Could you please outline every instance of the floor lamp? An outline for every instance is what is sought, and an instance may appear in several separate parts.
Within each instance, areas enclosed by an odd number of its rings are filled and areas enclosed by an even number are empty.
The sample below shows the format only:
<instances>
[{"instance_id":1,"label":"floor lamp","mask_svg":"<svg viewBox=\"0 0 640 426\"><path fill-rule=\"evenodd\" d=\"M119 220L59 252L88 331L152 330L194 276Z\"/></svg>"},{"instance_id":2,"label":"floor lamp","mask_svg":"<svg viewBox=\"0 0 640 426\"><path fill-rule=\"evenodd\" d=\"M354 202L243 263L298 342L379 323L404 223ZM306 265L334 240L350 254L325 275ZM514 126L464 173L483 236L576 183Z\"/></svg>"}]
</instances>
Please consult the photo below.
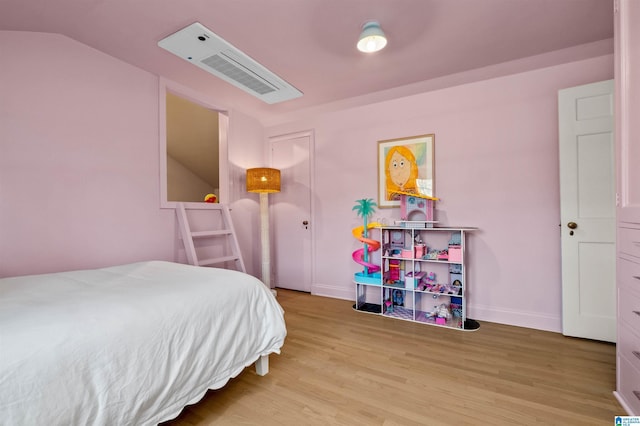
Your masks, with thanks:
<instances>
[{"instance_id":1,"label":"floor lamp","mask_svg":"<svg viewBox=\"0 0 640 426\"><path fill-rule=\"evenodd\" d=\"M246 191L259 193L260 201L261 235L262 265L262 282L271 290L270 251L269 213L268 194L271 193L280 192L280 170L269 168L253 168L247 169L246 180Z\"/></svg>"}]
</instances>

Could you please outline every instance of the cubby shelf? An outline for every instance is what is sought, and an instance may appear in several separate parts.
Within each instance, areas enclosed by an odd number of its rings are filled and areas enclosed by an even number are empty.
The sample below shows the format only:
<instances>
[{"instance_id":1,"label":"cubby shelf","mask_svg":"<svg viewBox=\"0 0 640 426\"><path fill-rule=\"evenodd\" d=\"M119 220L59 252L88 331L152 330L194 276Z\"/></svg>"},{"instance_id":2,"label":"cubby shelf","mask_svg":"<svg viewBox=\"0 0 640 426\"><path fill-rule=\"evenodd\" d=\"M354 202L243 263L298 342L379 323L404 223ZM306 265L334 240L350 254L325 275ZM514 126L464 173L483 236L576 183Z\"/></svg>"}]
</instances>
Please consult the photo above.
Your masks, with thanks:
<instances>
[{"instance_id":1,"label":"cubby shelf","mask_svg":"<svg viewBox=\"0 0 640 426\"><path fill-rule=\"evenodd\" d=\"M479 328L479 323L466 317L466 240L467 234L477 228L461 228L439 227L426 228L394 226L384 226L376 228L380 239L380 250L373 260L382 270L368 277L359 272L354 280L356 289L356 297L355 310L418 323L462 330L474 330ZM436 255L442 259L434 259Z\"/></svg>"}]
</instances>

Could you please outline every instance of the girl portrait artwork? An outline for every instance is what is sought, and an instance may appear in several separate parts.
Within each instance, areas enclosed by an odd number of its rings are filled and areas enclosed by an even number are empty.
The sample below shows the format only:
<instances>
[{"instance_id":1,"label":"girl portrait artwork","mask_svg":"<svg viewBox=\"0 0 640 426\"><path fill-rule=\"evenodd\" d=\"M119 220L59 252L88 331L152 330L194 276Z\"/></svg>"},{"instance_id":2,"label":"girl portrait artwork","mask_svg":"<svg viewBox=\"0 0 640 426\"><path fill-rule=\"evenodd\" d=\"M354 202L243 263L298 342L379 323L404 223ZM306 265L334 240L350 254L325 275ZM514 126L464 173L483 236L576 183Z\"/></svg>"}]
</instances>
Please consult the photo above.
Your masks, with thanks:
<instances>
[{"instance_id":1,"label":"girl portrait artwork","mask_svg":"<svg viewBox=\"0 0 640 426\"><path fill-rule=\"evenodd\" d=\"M434 134L383 141L379 141L379 207L386 207L399 206L400 192L411 193L418 193L433 196L433 144Z\"/></svg>"},{"instance_id":2,"label":"girl portrait artwork","mask_svg":"<svg viewBox=\"0 0 640 426\"><path fill-rule=\"evenodd\" d=\"M406 138L392 139L378 142L378 165L379 207L394 207L400 205L400 193L414 193L433 196L433 145L434 135L424 135Z\"/></svg>"},{"instance_id":3,"label":"girl portrait artwork","mask_svg":"<svg viewBox=\"0 0 640 426\"><path fill-rule=\"evenodd\" d=\"M394 146L389 149L385 157L386 191L386 201L399 199L398 191L409 192L416 192L416 180L418 177L418 166L413 152L407 146Z\"/></svg>"}]
</instances>

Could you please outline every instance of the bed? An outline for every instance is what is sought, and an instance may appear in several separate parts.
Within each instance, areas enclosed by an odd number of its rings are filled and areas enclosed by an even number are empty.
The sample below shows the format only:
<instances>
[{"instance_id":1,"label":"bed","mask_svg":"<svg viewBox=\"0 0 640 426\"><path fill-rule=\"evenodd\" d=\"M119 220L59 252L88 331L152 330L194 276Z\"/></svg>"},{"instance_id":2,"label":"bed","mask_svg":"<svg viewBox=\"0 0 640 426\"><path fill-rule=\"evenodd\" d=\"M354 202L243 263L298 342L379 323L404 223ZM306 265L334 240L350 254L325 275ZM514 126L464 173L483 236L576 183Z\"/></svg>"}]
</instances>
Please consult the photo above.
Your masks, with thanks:
<instances>
[{"instance_id":1,"label":"bed","mask_svg":"<svg viewBox=\"0 0 640 426\"><path fill-rule=\"evenodd\" d=\"M287 334L282 309L270 291L256 278L238 271L200 267L160 261L150 261L97 269L0 279L0 423L11 425L151 425L174 418L186 406L200 400L208 390L221 388L246 367L256 363L258 374L267 374L269 354L279 353Z\"/></svg>"}]
</instances>

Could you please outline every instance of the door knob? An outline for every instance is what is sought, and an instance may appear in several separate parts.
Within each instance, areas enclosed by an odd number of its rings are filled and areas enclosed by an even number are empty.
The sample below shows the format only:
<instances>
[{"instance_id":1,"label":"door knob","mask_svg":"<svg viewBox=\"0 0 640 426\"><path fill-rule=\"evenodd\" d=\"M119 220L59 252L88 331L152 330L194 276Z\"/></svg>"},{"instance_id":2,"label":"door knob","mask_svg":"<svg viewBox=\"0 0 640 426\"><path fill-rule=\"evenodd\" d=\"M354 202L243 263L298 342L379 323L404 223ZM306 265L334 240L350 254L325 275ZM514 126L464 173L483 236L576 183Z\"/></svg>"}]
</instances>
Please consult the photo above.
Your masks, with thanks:
<instances>
[{"instance_id":1,"label":"door knob","mask_svg":"<svg viewBox=\"0 0 640 426\"><path fill-rule=\"evenodd\" d=\"M579 226L574 222L570 222L567 224L568 228L573 229L575 229Z\"/></svg>"},{"instance_id":2,"label":"door knob","mask_svg":"<svg viewBox=\"0 0 640 426\"><path fill-rule=\"evenodd\" d=\"M306 226L306 224L307 226L309 222L306 220L305 220L301 223Z\"/></svg>"}]
</instances>

